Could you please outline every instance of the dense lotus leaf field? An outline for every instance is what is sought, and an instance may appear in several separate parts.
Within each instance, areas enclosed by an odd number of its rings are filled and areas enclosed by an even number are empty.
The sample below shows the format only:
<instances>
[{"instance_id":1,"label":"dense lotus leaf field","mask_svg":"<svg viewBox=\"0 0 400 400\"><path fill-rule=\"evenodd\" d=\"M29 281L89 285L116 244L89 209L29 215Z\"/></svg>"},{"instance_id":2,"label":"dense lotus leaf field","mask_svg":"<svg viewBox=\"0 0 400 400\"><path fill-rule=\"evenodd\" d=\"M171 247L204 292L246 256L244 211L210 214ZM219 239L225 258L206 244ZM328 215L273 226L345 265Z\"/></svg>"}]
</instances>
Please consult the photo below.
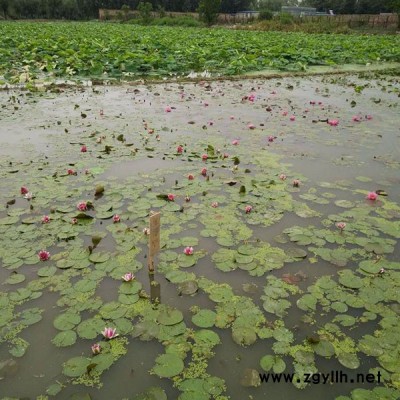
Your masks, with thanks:
<instances>
[{"instance_id":1,"label":"dense lotus leaf field","mask_svg":"<svg viewBox=\"0 0 400 400\"><path fill-rule=\"evenodd\" d=\"M275 399L284 398L395 399L400 396L400 278L399 131L398 118L399 80L390 74L358 76L205 82L181 84L144 84L118 87L56 88L34 92L12 89L0 93L0 239L0 398L115 399ZM161 245L154 276L147 275L148 224L151 211L161 212ZM340 370L349 375L348 383L307 384L306 375ZM71 39L66 29L111 29L118 33L136 27L65 24L65 43ZM293 383L260 382L259 373L294 373ZM369 374L381 379L370 384L351 381L357 374ZM47 36L62 25L50 24L43 26ZM160 290L160 302L151 302L151 295ZM160 43L169 36L159 30ZM23 25L5 25L10 31ZM245 37L255 34L228 32ZM21 51L29 44L21 39ZM102 40L97 32L91 40Z\"/></svg>"},{"instance_id":2,"label":"dense lotus leaf field","mask_svg":"<svg viewBox=\"0 0 400 400\"><path fill-rule=\"evenodd\" d=\"M184 76L192 72L208 71L213 74L231 75L270 69L288 71L303 71L312 66L327 66L347 64L362 64L389 62L400 62L400 35L351 35L240 31L227 29L144 27L125 24L93 23L51 23L1 22L0 27L0 81L15 83L57 77L111 79L130 79L140 76Z\"/></svg>"}]
</instances>

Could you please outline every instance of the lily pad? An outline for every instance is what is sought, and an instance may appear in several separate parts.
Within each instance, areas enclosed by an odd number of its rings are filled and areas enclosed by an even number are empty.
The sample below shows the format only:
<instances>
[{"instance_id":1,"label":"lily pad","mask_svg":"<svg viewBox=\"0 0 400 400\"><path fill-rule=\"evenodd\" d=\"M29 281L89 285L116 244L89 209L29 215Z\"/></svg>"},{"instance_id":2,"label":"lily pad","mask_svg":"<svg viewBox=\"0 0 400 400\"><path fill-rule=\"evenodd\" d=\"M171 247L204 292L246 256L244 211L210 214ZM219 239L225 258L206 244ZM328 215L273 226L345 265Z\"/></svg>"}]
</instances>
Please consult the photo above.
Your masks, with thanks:
<instances>
[{"instance_id":1,"label":"lily pad","mask_svg":"<svg viewBox=\"0 0 400 400\"><path fill-rule=\"evenodd\" d=\"M156 364L153 368L153 372L157 375L162 378L170 378L175 376L179 374L183 371L184 367L184 363L178 355L174 354L163 354L159 356L155 359Z\"/></svg>"}]
</instances>

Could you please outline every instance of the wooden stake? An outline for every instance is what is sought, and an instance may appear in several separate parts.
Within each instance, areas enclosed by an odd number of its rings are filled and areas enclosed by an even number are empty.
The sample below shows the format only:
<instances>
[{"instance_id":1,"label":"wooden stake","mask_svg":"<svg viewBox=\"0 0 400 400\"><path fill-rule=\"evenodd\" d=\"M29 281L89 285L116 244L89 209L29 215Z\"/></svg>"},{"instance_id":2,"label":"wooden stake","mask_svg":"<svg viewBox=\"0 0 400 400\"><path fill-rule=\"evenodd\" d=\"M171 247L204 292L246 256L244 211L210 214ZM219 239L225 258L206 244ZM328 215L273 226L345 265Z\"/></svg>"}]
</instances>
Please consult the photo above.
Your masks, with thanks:
<instances>
[{"instance_id":1,"label":"wooden stake","mask_svg":"<svg viewBox=\"0 0 400 400\"><path fill-rule=\"evenodd\" d=\"M150 228L149 249L148 258L148 268L150 273L154 273L154 256L159 252L160 248L160 213L155 213L150 216L149 226Z\"/></svg>"}]
</instances>

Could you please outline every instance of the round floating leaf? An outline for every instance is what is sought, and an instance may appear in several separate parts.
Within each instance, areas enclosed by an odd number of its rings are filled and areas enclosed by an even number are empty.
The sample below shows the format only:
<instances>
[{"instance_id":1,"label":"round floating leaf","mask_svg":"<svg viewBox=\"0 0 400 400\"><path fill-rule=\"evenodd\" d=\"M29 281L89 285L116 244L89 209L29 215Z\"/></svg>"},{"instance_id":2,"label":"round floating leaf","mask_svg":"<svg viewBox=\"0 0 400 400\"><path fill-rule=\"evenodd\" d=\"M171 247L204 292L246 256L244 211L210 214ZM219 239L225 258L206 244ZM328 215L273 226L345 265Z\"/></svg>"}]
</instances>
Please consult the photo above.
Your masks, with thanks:
<instances>
[{"instance_id":1,"label":"round floating leaf","mask_svg":"<svg viewBox=\"0 0 400 400\"><path fill-rule=\"evenodd\" d=\"M358 369L360 365L360 362L356 354L350 353L340 353L338 357L338 361L344 366L347 368L352 369Z\"/></svg>"},{"instance_id":2,"label":"round floating leaf","mask_svg":"<svg viewBox=\"0 0 400 400\"><path fill-rule=\"evenodd\" d=\"M32 308L30 309L25 309L21 314L21 323L24 325L28 325L26 326L32 325L42 320L42 312L44 311L38 308Z\"/></svg>"},{"instance_id":3,"label":"round floating leaf","mask_svg":"<svg viewBox=\"0 0 400 400\"><path fill-rule=\"evenodd\" d=\"M313 296L310 294L305 294L297 300L297 303L296 303L299 308L304 311L315 311L316 309L317 299Z\"/></svg>"},{"instance_id":4,"label":"round floating leaf","mask_svg":"<svg viewBox=\"0 0 400 400\"><path fill-rule=\"evenodd\" d=\"M242 376L241 377L240 384L245 387L257 387L261 385L261 382L259 374L257 370L246 368L243 372Z\"/></svg>"},{"instance_id":5,"label":"round floating leaf","mask_svg":"<svg viewBox=\"0 0 400 400\"><path fill-rule=\"evenodd\" d=\"M289 258L298 259L303 259L307 257L307 253L305 250L298 248L290 248L286 250L285 251L285 252Z\"/></svg>"},{"instance_id":6,"label":"round floating leaf","mask_svg":"<svg viewBox=\"0 0 400 400\"><path fill-rule=\"evenodd\" d=\"M363 286L363 282L361 278L355 275L354 274L351 270L343 270L339 272L340 278L339 276L339 281L343 286L354 289L358 289L362 287Z\"/></svg>"},{"instance_id":7,"label":"round floating leaf","mask_svg":"<svg viewBox=\"0 0 400 400\"><path fill-rule=\"evenodd\" d=\"M100 252L98 253L93 253L89 256L89 260L94 263L101 263L105 262L109 260L110 256L108 253Z\"/></svg>"},{"instance_id":8,"label":"round floating leaf","mask_svg":"<svg viewBox=\"0 0 400 400\"><path fill-rule=\"evenodd\" d=\"M335 203L338 207L347 208L353 208L355 204L353 202L346 200L336 200Z\"/></svg>"},{"instance_id":9,"label":"round floating leaf","mask_svg":"<svg viewBox=\"0 0 400 400\"><path fill-rule=\"evenodd\" d=\"M173 325L177 324L183 320L183 316L182 312L176 309L168 307L164 307L166 308L161 309L159 314L157 318L157 320L160 324L170 326L168 325Z\"/></svg>"},{"instance_id":10,"label":"round floating leaf","mask_svg":"<svg viewBox=\"0 0 400 400\"><path fill-rule=\"evenodd\" d=\"M212 347L220 343L220 339L218 335L218 334L211 330L205 329L201 329L203 330L196 331L194 335L194 339L197 345L209 347Z\"/></svg>"},{"instance_id":11,"label":"round floating leaf","mask_svg":"<svg viewBox=\"0 0 400 400\"><path fill-rule=\"evenodd\" d=\"M162 388L156 387L151 387L144 392L137 395L132 399L135 400L167 400L167 396L165 392Z\"/></svg>"},{"instance_id":12,"label":"round floating leaf","mask_svg":"<svg viewBox=\"0 0 400 400\"><path fill-rule=\"evenodd\" d=\"M80 337L86 339L95 339L101 332L104 329L105 325L104 321L102 319L94 317L81 322L77 327L77 332Z\"/></svg>"},{"instance_id":13,"label":"round floating leaf","mask_svg":"<svg viewBox=\"0 0 400 400\"><path fill-rule=\"evenodd\" d=\"M141 340L146 341L152 340L154 338L158 336L160 329L160 327L156 322L152 321L144 320L144 321L137 323L133 328L132 333L132 337L140 337Z\"/></svg>"},{"instance_id":14,"label":"round floating leaf","mask_svg":"<svg viewBox=\"0 0 400 400\"><path fill-rule=\"evenodd\" d=\"M214 311L205 309L201 310L196 314L192 317L192 322L196 325L202 328L209 328L213 326L214 326L217 314Z\"/></svg>"},{"instance_id":15,"label":"round floating leaf","mask_svg":"<svg viewBox=\"0 0 400 400\"><path fill-rule=\"evenodd\" d=\"M37 273L39 277L48 277L52 276L56 273L57 269L56 267L52 266L46 266L48 267L43 267L39 269Z\"/></svg>"},{"instance_id":16,"label":"round floating leaf","mask_svg":"<svg viewBox=\"0 0 400 400\"><path fill-rule=\"evenodd\" d=\"M60 347L66 347L72 345L76 342L77 336L75 332L75 331L70 330L66 330L59 333L52 339L52 342L55 346Z\"/></svg>"},{"instance_id":17,"label":"round floating leaf","mask_svg":"<svg viewBox=\"0 0 400 400\"><path fill-rule=\"evenodd\" d=\"M63 365L63 374L69 377L76 377L80 376L85 373L86 373L88 365L91 363L91 359L86 358L81 356L77 357L75 357L70 359L66 362Z\"/></svg>"},{"instance_id":18,"label":"round floating leaf","mask_svg":"<svg viewBox=\"0 0 400 400\"><path fill-rule=\"evenodd\" d=\"M74 285L74 290L75 290L82 293L91 291L95 289L97 285L96 286L96 281L95 281L88 279L83 279L79 281Z\"/></svg>"},{"instance_id":19,"label":"round floating leaf","mask_svg":"<svg viewBox=\"0 0 400 400\"><path fill-rule=\"evenodd\" d=\"M263 370L267 372L270 371L275 363L275 356L271 355L267 355L263 357L262 357L260 361L260 365Z\"/></svg>"},{"instance_id":20,"label":"round floating leaf","mask_svg":"<svg viewBox=\"0 0 400 400\"><path fill-rule=\"evenodd\" d=\"M342 313L347 312L348 308L348 306L344 303L339 302L335 302L331 304L331 308L336 311Z\"/></svg>"},{"instance_id":21,"label":"round floating leaf","mask_svg":"<svg viewBox=\"0 0 400 400\"><path fill-rule=\"evenodd\" d=\"M245 346L253 344L257 339L257 337L256 333L254 329L249 327L234 327L232 330L232 337L235 343Z\"/></svg>"},{"instance_id":22,"label":"round floating leaf","mask_svg":"<svg viewBox=\"0 0 400 400\"><path fill-rule=\"evenodd\" d=\"M25 277L23 274L15 273L9 276L4 283L9 284L18 284L24 281L25 281Z\"/></svg>"},{"instance_id":23,"label":"round floating leaf","mask_svg":"<svg viewBox=\"0 0 400 400\"><path fill-rule=\"evenodd\" d=\"M59 330L63 331L70 330L80 323L81 319L80 315L79 314L75 314L71 312L67 312L65 313L60 315L56 317L53 323L54 327Z\"/></svg>"},{"instance_id":24,"label":"round floating leaf","mask_svg":"<svg viewBox=\"0 0 400 400\"><path fill-rule=\"evenodd\" d=\"M106 353L101 353L94 358L93 361L96 365L94 368L95 371L100 372L106 370L114 363L114 359L112 354Z\"/></svg>"},{"instance_id":25,"label":"round floating leaf","mask_svg":"<svg viewBox=\"0 0 400 400\"><path fill-rule=\"evenodd\" d=\"M238 247L237 251L239 254L246 255L253 255L257 253L258 252L258 248L253 246L249 244L245 244L247 245L242 245Z\"/></svg>"},{"instance_id":26,"label":"round floating leaf","mask_svg":"<svg viewBox=\"0 0 400 400\"><path fill-rule=\"evenodd\" d=\"M135 280L128 282L123 282L120 287L119 289L119 293L129 295L137 294L142 288L142 284L139 282Z\"/></svg>"},{"instance_id":27,"label":"round floating leaf","mask_svg":"<svg viewBox=\"0 0 400 400\"><path fill-rule=\"evenodd\" d=\"M311 351L298 350L295 354L295 360L299 363L305 365L310 365L314 363L314 353L310 352Z\"/></svg>"},{"instance_id":28,"label":"round floating leaf","mask_svg":"<svg viewBox=\"0 0 400 400\"><path fill-rule=\"evenodd\" d=\"M317 354L324 357L330 357L334 355L335 354L335 350L333 345L329 342L325 340L321 340L319 343L314 346L314 350L316 353Z\"/></svg>"},{"instance_id":29,"label":"round floating leaf","mask_svg":"<svg viewBox=\"0 0 400 400\"><path fill-rule=\"evenodd\" d=\"M190 295L194 295L198 290L198 285L196 281L192 280L190 281L182 282L178 287L180 294Z\"/></svg>"},{"instance_id":30,"label":"round floating leaf","mask_svg":"<svg viewBox=\"0 0 400 400\"><path fill-rule=\"evenodd\" d=\"M179 374L184 370L184 364L182 360L178 355L174 354L163 354L159 356L155 359L156 365L152 368L155 374L162 378L170 378Z\"/></svg>"},{"instance_id":31,"label":"round floating leaf","mask_svg":"<svg viewBox=\"0 0 400 400\"><path fill-rule=\"evenodd\" d=\"M175 270L171 270L165 274L166 279L169 281L173 283L182 283L186 281L190 281L195 279L195 275L193 273L189 273L185 271Z\"/></svg>"},{"instance_id":32,"label":"round floating leaf","mask_svg":"<svg viewBox=\"0 0 400 400\"><path fill-rule=\"evenodd\" d=\"M219 303L222 302L226 302L230 300L234 295L232 289L228 286L217 286L213 288L212 288L210 292L209 297L212 301Z\"/></svg>"}]
</instances>

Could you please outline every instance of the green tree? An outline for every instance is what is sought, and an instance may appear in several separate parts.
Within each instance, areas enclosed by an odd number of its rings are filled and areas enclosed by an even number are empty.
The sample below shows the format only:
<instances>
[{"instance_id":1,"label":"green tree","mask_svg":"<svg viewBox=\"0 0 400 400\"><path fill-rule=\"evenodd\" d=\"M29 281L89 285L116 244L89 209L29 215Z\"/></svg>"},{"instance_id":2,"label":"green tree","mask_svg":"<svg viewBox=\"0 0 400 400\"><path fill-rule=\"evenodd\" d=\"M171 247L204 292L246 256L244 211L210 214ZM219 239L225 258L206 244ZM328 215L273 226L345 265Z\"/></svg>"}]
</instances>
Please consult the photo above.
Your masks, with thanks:
<instances>
[{"instance_id":1,"label":"green tree","mask_svg":"<svg viewBox=\"0 0 400 400\"><path fill-rule=\"evenodd\" d=\"M2 12L5 19L9 18L8 17L9 7L9 0L0 0L0 12Z\"/></svg>"},{"instance_id":2,"label":"green tree","mask_svg":"<svg viewBox=\"0 0 400 400\"><path fill-rule=\"evenodd\" d=\"M277 11L275 12L281 11L281 8L283 4L282 0L264 0L260 2L259 3L258 9L263 10L264 10Z\"/></svg>"},{"instance_id":3,"label":"green tree","mask_svg":"<svg viewBox=\"0 0 400 400\"><path fill-rule=\"evenodd\" d=\"M200 17L200 19L204 21L206 24L211 25L215 23L217 21L219 12L221 7L221 0L201 0L199 6L198 10Z\"/></svg>"},{"instance_id":4,"label":"green tree","mask_svg":"<svg viewBox=\"0 0 400 400\"><path fill-rule=\"evenodd\" d=\"M150 22L152 17L151 13L153 9L153 7L151 3L147 2L139 2L137 9L139 12L142 19L145 23L149 23Z\"/></svg>"}]
</instances>

